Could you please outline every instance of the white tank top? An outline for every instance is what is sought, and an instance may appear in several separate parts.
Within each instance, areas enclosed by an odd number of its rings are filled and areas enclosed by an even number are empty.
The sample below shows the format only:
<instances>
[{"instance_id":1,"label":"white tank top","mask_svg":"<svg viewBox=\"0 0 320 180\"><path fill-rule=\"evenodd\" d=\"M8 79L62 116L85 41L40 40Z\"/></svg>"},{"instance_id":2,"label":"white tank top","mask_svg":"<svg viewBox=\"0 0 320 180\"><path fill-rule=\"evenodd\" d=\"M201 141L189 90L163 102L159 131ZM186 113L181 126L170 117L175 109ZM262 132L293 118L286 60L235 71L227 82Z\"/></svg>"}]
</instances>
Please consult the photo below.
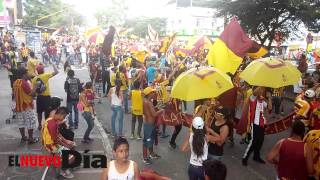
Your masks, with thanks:
<instances>
[{"instance_id":1,"label":"white tank top","mask_svg":"<svg viewBox=\"0 0 320 180\"><path fill-rule=\"evenodd\" d=\"M110 164L108 174L108 180L134 180L134 161L131 161L130 159L130 163L128 169L123 173L119 173L116 168L115 165L115 161L111 161Z\"/></svg>"},{"instance_id":2,"label":"white tank top","mask_svg":"<svg viewBox=\"0 0 320 180\"><path fill-rule=\"evenodd\" d=\"M122 104L121 99L117 96L116 91L116 87L113 87L112 89L111 100L111 104L117 106L122 106Z\"/></svg>"}]
</instances>

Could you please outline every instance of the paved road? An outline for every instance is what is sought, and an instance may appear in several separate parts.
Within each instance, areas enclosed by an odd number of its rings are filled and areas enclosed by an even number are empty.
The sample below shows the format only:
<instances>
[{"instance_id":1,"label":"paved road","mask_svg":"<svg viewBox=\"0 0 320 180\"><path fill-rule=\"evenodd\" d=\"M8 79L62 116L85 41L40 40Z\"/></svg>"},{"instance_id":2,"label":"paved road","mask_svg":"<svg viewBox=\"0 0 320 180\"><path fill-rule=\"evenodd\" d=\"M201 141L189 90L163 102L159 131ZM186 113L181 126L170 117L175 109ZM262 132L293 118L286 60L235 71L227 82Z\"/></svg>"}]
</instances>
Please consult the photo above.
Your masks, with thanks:
<instances>
[{"instance_id":1,"label":"paved road","mask_svg":"<svg viewBox=\"0 0 320 180\"><path fill-rule=\"evenodd\" d=\"M26 169L7 167L7 161L8 154L23 152L24 153L41 153L42 151L40 144L30 145L20 144L20 137L15 120L9 124L5 124L5 119L10 116L10 91L9 82L6 75L6 71L0 69L0 112L1 116L0 120L0 179L40 179L44 169ZM168 145L169 138L164 139L160 139L159 145L154 150L163 157L156 161L151 165L144 165L142 162L142 141L134 140L129 140L130 146L130 158L136 161L139 165L141 169L146 168L151 168L157 171L161 174L168 176L175 180L184 180L188 179L187 173L187 169L190 153L181 153L178 149L172 150ZM238 179L239 180L253 180L274 179L275 175L274 168L270 165L264 165L258 164L253 161L249 161L249 166L244 168L241 164L241 157L246 147L247 146L239 144L240 136L235 136L235 147L230 147L227 143L225 146L225 153L223 161L226 163L228 170L228 180ZM110 131L111 123L111 113L110 106L104 97L102 103L96 105L99 123L97 122L91 136L96 140L90 145L84 145L80 142L87 126L81 116L79 129L75 131L76 135L76 141L79 146L78 150L82 151L88 149L97 153L106 153L109 159L111 156L111 151L112 139L103 132L101 125L106 129ZM66 75L62 71L50 81L51 94L65 98L65 94L63 89L63 85ZM75 170L75 179L83 180L86 179L99 179L101 170L97 169L81 169ZM288 135L287 131L274 135L269 135L265 137L265 142L261 152L264 156L277 140ZM125 115L124 131L126 136L130 138L131 115ZM89 80L87 69L79 69L75 71L77 76L83 81ZM180 146L187 133L187 129L183 128L177 139L177 144ZM188 111L191 112L193 107L193 103L188 103ZM172 134L173 128L171 127L167 127L167 133ZM291 103L288 101L286 108L290 109ZM47 179L54 179L52 172ZM39 135L38 130L35 135Z\"/></svg>"}]
</instances>

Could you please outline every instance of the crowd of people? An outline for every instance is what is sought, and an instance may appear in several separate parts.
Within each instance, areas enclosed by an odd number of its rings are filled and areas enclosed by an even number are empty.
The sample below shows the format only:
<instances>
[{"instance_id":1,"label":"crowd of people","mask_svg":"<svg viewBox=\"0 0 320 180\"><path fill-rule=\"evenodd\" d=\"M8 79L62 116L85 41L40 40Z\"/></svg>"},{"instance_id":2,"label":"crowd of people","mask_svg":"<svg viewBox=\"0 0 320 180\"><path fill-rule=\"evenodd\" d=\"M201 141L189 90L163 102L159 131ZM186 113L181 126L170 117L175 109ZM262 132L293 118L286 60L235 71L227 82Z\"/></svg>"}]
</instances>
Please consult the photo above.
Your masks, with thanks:
<instances>
[{"instance_id":1,"label":"crowd of people","mask_svg":"<svg viewBox=\"0 0 320 180\"><path fill-rule=\"evenodd\" d=\"M187 70L201 65L206 66L205 61L196 57L176 57L176 61L170 62L164 54L154 52L142 62L129 52L121 53L120 49L113 57L104 57L101 46L97 45L72 44L72 40L68 39L64 42L50 41L43 43L42 61L37 59L34 52L23 44L19 50L12 47L12 42L9 35L5 35L2 40L1 61L8 70L12 89L12 97L15 102L15 117L18 121L22 142L26 141L30 144L36 143L40 140L32 136L37 127L41 132L42 145L51 153L60 153L64 149L73 149L77 147L74 141L74 130L78 129L80 111L88 126L83 136L82 143L90 144L93 140L90 135L93 128L96 114L95 106L99 105L105 96L110 105L111 136L114 140L113 152L114 158L108 165L101 175L101 179L135 179L142 178L169 179L154 172L140 171L136 162L129 160L129 144L123 131L123 124L126 114L131 115L132 121L129 139L143 140L141 153L143 163L149 164L162 157L154 151L154 145L158 145L158 137L167 138L166 125L159 123L159 117L169 105L175 103L178 111L186 112L186 102L170 98L170 88L177 77ZM246 58L243 64L235 75L231 75L234 87L215 99L202 99L195 101L192 123L190 124L188 136L180 147L182 151L191 151L188 170L189 179L193 180L202 179L224 180L228 171L224 163L224 145L229 142L232 147L234 143L234 129L239 121L243 118L249 118L250 128L241 133L242 139L241 143L249 145L243 154L242 164L247 167L250 154L254 153L253 160L261 164L265 164L263 156L260 152L263 144L267 119L274 120L285 117L287 113L284 109L286 96L293 94L295 99L293 123L291 137L280 140L271 150L267 157L267 161L277 166L277 179L306 179L310 177L320 179L320 159L317 154L318 148L313 141L320 133L320 99L320 64L312 74L308 74L305 56L301 56L298 68L303 75L300 83L294 86L293 91L289 86L275 89L260 87L253 87L240 79L239 74L251 60ZM67 107L60 107L60 99L51 96L49 79L60 73L57 67L64 62L64 70L67 75L64 85ZM83 66L87 65L91 81L85 82L75 76L73 66L78 59ZM175 140L184 125L175 123L173 133L168 145L175 150L178 146ZM74 178L69 169L61 169L60 174L66 178ZM54 71L48 73L45 67L50 63ZM243 116L246 107L248 107L248 116ZM65 61L61 57L65 53ZM24 134L27 129L28 136ZM34 98L36 103L34 107Z\"/></svg>"}]
</instances>

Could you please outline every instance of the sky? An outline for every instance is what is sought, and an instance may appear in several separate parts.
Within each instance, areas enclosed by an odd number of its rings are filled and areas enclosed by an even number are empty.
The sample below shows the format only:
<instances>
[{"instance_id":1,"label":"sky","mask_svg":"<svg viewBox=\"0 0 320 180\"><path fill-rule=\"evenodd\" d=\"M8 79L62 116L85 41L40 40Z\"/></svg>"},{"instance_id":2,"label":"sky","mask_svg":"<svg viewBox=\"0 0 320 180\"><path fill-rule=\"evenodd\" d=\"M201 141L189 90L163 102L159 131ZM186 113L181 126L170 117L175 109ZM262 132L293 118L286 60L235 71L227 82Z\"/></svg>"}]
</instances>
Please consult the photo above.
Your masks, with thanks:
<instances>
[{"instance_id":1,"label":"sky","mask_svg":"<svg viewBox=\"0 0 320 180\"><path fill-rule=\"evenodd\" d=\"M159 16L164 15L165 10L165 6L169 0L128 0L129 9L128 14L129 17L146 16ZM110 6L112 2L112 0L62 0L66 3L74 5L77 11L87 18L94 21L89 21L93 24L89 24L89 25L93 25L97 22L93 20L95 16L93 16L97 9L98 9Z\"/></svg>"}]
</instances>

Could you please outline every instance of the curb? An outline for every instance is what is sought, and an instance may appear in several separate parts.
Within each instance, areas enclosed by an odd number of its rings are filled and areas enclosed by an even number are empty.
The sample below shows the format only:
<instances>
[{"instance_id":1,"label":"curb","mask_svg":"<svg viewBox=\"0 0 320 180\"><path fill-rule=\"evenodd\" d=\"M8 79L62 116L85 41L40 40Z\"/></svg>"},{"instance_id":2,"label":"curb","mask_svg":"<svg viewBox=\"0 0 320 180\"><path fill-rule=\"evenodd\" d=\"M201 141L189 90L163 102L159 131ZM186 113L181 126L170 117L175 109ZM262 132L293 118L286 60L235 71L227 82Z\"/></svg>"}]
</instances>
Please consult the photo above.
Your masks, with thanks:
<instances>
[{"instance_id":1,"label":"curb","mask_svg":"<svg viewBox=\"0 0 320 180\"><path fill-rule=\"evenodd\" d=\"M97 117L95 117L95 124L97 127L102 137L102 141L105 152L107 157L111 159L113 157L112 152L112 150L110 142L108 136L104 130L102 125L100 121L99 121Z\"/></svg>"}]
</instances>

